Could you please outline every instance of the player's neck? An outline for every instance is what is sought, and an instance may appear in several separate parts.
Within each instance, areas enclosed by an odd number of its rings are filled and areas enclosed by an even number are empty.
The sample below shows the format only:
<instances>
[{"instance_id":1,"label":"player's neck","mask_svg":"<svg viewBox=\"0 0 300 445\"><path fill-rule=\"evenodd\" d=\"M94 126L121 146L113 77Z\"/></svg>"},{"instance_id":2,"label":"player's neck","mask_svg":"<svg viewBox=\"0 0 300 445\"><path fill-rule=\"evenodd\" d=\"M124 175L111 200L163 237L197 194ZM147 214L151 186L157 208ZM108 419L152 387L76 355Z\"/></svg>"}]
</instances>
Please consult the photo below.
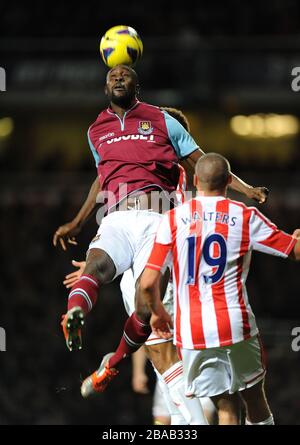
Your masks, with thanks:
<instances>
[{"instance_id":1,"label":"player's neck","mask_svg":"<svg viewBox=\"0 0 300 445\"><path fill-rule=\"evenodd\" d=\"M115 113L121 118L123 118L126 112L133 107L136 102L136 99L135 99L127 105L125 106L123 106L117 105L111 102L110 106L114 113Z\"/></svg>"}]
</instances>

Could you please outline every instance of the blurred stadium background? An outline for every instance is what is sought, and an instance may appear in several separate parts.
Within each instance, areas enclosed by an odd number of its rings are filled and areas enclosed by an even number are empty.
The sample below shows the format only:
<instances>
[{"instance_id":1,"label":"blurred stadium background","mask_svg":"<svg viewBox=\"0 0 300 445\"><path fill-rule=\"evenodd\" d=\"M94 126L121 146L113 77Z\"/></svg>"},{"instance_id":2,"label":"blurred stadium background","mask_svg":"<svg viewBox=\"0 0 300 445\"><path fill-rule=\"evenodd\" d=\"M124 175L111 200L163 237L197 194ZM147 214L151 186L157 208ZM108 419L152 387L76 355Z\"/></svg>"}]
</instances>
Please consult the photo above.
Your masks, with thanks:
<instances>
[{"instance_id":1,"label":"blurred stadium background","mask_svg":"<svg viewBox=\"0 0 300 445\"><path fill-rule=\"evenodd\" d=\"M114 24L129 24L138 30L144 42L144 55L137 68L142 88L140 98L153 104L180 107L190 119L193 135L204 150L220 152L229 158L236 173L251 184L268 186L272 192L263 212L288 232L299 226L300 154L300 93L292 92L292 68L300 65L300 3L296 0L285 0L241 2L237 0L185 2L176 6L162 0L158 4L116 1L112 4L92 1L78 4L28 1L23 3L2 2L0 6L0 64L7 72L7 91L0 93L0 206L1 217L0 324L7 332L7 351L0 354L0 424L143 424L151 422L151 396L136 396L130 388L130 362L124 365L122 374L104 394L94 401L83 401L79 394L80 380L95 369L102 354L111 351L117 343L125 316L117 283L106 288L87 324L84 351L77 354L68 354L60 331L59 319L64 310L67 293L62 286L63 275L72 270L70 260L84 258L86 247L97 229L93 220L79 237L79 246L64 253L52 247L52 234L58 225L71 219L81 204L96 174L86 138L88 126L106 104L103 89L106 71L98 52L99 37ZM276 421L282 424L300 424L300 354L291 350L292 328L299 325L299 265L255 253L248 284L249 293L267 351L268 361L267 391Z\"/></svg>"}]
</instances>

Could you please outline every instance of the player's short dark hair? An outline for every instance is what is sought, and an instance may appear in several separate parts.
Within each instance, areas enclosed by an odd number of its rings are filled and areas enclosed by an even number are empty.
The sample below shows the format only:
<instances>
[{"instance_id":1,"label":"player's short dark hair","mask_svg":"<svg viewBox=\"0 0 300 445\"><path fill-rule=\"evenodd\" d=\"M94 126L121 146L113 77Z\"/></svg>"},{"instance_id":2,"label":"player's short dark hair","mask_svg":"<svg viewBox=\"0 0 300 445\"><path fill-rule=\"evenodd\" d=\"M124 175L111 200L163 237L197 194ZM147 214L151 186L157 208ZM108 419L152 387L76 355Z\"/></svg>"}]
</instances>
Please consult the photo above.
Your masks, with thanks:
<instances>
[{"instance_id":1,"label":"player's short dark hair","mask_svg":"<svg viewBox=\"0 0 300 445\"><path fill-rule=\"evenodd\" d=\"M202 184L206 189L211 191L224 189L228 183L229 176L231 175L231 168L229 163L227 159L220 154L211 152L212 153L207 153L199 158L196 164L195 168L195 172L199 179Z\"/></svg>"},{"instance_id":2,"label":"player's short dark hair","mask_svg":"<svg viewBox=\"0 0 300 445\"><path fill-rule=\"evenodd\" d=\"M190 125L188 120L181 110L175 108L169 107L160 107L161 110L165 111L177 120L178 120L183 127L190 133Z\"/></svg>"}]
</instances>

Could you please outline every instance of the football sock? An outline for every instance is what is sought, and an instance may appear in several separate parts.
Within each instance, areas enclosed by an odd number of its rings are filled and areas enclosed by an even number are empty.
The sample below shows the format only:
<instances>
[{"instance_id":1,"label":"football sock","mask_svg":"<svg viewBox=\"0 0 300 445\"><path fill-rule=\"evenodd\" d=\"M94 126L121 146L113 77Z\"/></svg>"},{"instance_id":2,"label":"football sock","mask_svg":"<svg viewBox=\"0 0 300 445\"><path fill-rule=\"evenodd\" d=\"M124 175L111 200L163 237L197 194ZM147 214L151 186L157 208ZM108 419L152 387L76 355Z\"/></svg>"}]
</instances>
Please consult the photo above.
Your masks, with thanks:
<instances>
[{"instance_id":1,"label":"football sock","mask_svg":"<svg viewBox=\"0 0 300 445\"><path fill-rule=\"evenodd\" d=\"M97 279L90 275L82 275L81 277L72 288L69 295L68 302L68 311L74 307L78 306L82 308L85 314L86 314L92 309L95 304L97 300L99 284Z\"/></svg>"},{"instance_id":2,"label":"football sock","mask_svg":"<svg viewBox=\"0 0 300 445\"><path fill-rule=\"evenodd\" d=\"M172 400L186 420L188 424L193 425L206 425L208 424L205 416L199 399L197 398L190 399L185 396L185 387L183 375L183 371L182 362L180 361L170 367L163 375L162 375L168 387L170 396Z\"/></svg>"},{"instance_id":3,"label":"football sock","mask_svg":"<svg viewBox=\"0 0 300 445\"><path fill-rule=\"evenodd\" d=\"M135 311L127 320L124 327L123 336L115 353L109 360L108 364L109 368L116 368L119 363L124 359L139 349L145 342L151 333L151 329L150 325L144 322L138 318Z\"/></svg>"},{"instance_id":4,"label":"football sock","mask_svg":"<svg viewBox=\"0 0 300 445\"><path fill-rule=\"evenodd\" d=\"M164 379L160 373L153 367L154 370L157 376L158 382L160 388L164 398L165 404L169 412L171 420L171 425L185 425L189 424L187 422L172 400L170 396L168 387L164 380Z\"/></svg>"},{"instance_id":5,"label":"football sock","mask_svg":"<svg viewBox=\"0 0 300 445\"><path fill-rule=\"evenodd\" d=\"M270 417L263 421L254 423L249 421L246 417L246 419L245 424L248 425L275 425L274 419L272 414Z\"/></svg>"}]
</instances>

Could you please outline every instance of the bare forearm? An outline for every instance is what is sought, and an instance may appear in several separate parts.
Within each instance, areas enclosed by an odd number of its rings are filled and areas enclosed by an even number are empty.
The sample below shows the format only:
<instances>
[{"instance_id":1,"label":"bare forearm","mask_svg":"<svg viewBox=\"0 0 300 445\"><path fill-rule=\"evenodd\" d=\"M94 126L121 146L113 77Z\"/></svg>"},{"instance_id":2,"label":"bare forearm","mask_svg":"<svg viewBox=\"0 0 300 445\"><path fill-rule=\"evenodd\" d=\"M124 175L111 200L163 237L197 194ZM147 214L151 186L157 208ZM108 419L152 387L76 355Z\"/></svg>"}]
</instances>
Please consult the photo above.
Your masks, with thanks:
<instances>
[{"instance_id":1,"label":"bare forearm","mask_svg":"<svg viewBox=\"0 0 300 445\"><path fill-rule=\"evenodd\" d=\"M99 178L97 177L91 186L89 193L83 205L73 220L76 225L83 225L90 215L96 206L96 202L97 196L100 191L100 187Z\"/></svg>"},{"instance_id":2,"label":"bare forearm","mask_svg":"<svg viewBox=\"0 0 300 445\"><path fill-rule=\"evenodd\" d=\"M230 188L247 196L247 193L249 193L249 190L253 188L253 187L248 184L239 178L239 177L232 173L232 181L230 185Z\"/></svg>"},{"instance_id":3,"label":"bare forearm","mask_svg":"<svg viewBox=\"0 0 300 445\"><path fill-rule=\"evenodd\" d=\"M232 182L230 186L233 189L237 191L247 195L247 193L252 187L234 174L232 174ZM195 167L195 166L199 158L205 154L201 149L197 149L199 150L196 150L185 160L181 163L185 166L183 167L188 167L193 173L194 175Z\"/></svg>"},{"instance_id":4,"label":"bare forearm","mask_svg":"<svg viewBox=\"0 0 300 445\"><path fill-rule=\"evenodd\" d=\"M146 354L143 348L140 348L139 350L135 352L132 356L133 370L133 374L136 375L140 375L145 373L145 369L146 361L147 359Z\"/></svg>"},{"instance_id":5,"label":"bare forearm","mask_svg":"<svg viewBox=\"0 0 300 445\"><path fill-rule=\"evenodd\" d=\"M230 185L232 189L241 193L248 197L248 198L253 199L261 203L266 202L268 196L269 190L265 187L253 187L242 180L234 174L232 174L232 181ZM200 157L204 155L205 153L199 149L193 152L186 161L188 161L190 167L194 168L196 163Z\"/></svg>"},{"instance_id":6,"label":"bare forearm","mask_svg":"<svg viewBox=\"0 0 300 445\"><path fill-rule=\"evenodd\" d=\"M159 282L157 282L151 286L142 289L142 294L143 298L147 305L149 309L152 313L156 313L157 306L161 304L160 291Z\"/></svg>"}]
</instances>

